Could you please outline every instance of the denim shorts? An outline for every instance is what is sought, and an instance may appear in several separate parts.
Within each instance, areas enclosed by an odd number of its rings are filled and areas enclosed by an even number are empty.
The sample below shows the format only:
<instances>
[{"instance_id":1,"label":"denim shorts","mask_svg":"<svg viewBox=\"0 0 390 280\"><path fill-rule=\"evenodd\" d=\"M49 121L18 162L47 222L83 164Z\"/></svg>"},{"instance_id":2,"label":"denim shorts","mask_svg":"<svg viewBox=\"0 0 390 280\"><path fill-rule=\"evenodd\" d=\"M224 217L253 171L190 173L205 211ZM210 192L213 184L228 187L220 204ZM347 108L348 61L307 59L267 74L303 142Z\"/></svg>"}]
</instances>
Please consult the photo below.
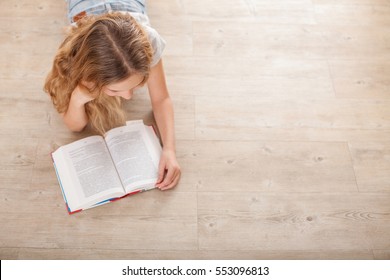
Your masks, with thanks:
<instances>
[{"instance_id":1,"label":"denim shorts","mask_svg":"<svg viewBox=\"0 0 390 280\"><path fill-rule=\"evenodd\" d=\"M84 12L88 15L98 15L108 13L112 11L125 11L137 13L146 14L146 5L145 0L66 0L68 5L68 18L71 23L73 23L76 16Z\"/></svg>"}]
</instances>

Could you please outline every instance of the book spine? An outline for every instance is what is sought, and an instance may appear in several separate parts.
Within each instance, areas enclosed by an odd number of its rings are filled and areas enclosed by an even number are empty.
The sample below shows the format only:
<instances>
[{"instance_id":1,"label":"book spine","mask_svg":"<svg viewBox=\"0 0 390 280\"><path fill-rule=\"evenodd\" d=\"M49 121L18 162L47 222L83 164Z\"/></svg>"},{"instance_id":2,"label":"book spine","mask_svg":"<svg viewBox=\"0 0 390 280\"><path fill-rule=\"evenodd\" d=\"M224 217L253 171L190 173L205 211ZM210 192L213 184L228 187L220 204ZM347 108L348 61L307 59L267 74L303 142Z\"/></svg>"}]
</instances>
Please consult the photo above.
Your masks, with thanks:
<instances>
[{"instance_id":1,"label":"book spine","mask_svg":"<svg viewBox=\"0 0 390 280\"><path fill-rule=\"evenodd\" d=\"M125 195L121 197L113 199L112 201L115 201L123 198L129 196L139 193L143 192L145 190L138 190L128 193Z\"/></svg>"},{"instance_id":2,"label":"book spine","mask_svg":"<svg viewBox=\"0 0 390 280\"><path fill-rule=\"evenodd\" d=\"M76 211L71 211L71 210L66 202L67 211L68 209L68 214L70 215L83 211L83 209L75 210Z\"/></svg>"},{"instance_id":3,"label":"book spine","mask_svg":"<svg viewBox=\"0 0 390 280\"><path fill-rule=\"evenodd\" d=\"M67 201L66 196L64 192L61 180L55 163L54 160L52 153L50 155L52 160L56 175L57 179L59 183L62 195L65 202L66 209L69 215L80 212L84 209L80 209L72 211L69 206Z\"/></svg>"}]
</instances>

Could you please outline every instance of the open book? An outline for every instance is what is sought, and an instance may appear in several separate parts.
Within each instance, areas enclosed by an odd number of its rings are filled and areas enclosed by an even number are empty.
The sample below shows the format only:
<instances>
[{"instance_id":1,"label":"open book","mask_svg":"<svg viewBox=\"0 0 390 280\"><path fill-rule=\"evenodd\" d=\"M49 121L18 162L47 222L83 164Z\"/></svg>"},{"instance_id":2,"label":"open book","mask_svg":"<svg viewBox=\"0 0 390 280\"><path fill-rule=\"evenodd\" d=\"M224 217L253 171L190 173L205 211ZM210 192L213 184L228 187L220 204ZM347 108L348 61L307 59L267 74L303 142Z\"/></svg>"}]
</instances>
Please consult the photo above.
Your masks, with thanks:
<instances>
[{"instance_id":1,"label":"open book","mask_svg":"<svg viewBox=\"0 0 390 280\"><path fill-rule=\"evenodd\" d=\"M107 132L104 137L100 136L91 136L58 148L52 155L54 165L67 208L69 213L73 213L110 202L125 196L154 188L158 174L158 166L161 154L161 145L152 127L145 126L142 121L133 121L124 126L115 128Z\"/></svg>"}]
</instances>

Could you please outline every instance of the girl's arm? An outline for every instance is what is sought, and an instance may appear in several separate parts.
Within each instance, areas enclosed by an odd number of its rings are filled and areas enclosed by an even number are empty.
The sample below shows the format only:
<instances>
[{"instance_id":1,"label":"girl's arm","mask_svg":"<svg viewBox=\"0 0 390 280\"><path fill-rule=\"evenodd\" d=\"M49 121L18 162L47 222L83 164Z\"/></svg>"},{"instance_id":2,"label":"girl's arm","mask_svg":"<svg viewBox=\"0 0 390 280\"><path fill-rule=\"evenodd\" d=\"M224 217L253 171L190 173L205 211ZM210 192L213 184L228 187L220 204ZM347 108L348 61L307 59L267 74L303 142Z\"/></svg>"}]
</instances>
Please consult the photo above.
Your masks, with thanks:
<instances>
[{"instance_id":1,"label":"girl's arm","mask_svg":"<svg viewBox=\"0 0 390 280\"><path fill-rule=\"evenodd\" d=\"M90 101L94 99L89 93L89 91L83 85L78 85L72 93L68 108L66 112L61 114L66 125L71 131L78 132L84 129L88 122L88 117L85 111L85 104Z\"/></svg>"},{"instance_id":2,"label":"girl's arm","mask_svg":"<svg viewBox=\"0 0 390 280\"><path fill-rule=\"evenodd\" d=\"M161 59L158 64L152 68L147 82L152 105L153 111L161 136L163 144L163 148L162 155L160 160L158 180L157 181L156 186L162 190L170 189L178 183L181 173L179 165L176 158L174 128L174 115L172 102L170 98L166 84L162 61Z\"/></svg>"}]
</instances>

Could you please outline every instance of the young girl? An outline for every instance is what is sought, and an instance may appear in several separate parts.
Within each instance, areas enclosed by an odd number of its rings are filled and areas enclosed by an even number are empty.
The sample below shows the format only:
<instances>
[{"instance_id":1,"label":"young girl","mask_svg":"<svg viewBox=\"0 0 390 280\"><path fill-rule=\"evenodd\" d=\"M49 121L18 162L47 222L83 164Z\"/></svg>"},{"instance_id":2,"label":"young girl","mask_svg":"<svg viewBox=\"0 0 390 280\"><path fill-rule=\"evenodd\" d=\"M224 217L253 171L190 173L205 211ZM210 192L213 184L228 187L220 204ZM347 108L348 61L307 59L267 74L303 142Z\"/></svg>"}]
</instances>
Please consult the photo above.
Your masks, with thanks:
<instances>
[{"instance_id":1,"label":"young girl","mask_svg":"<svg viewBox=\"0 0 390 280\"><path fill-rule=\"evenodd\" d=\"M150 27L149 20L145 12L145 0L68 0L68 16L72 26L69 33L59 48L54 60L53 66L46 80L44 89L49 94L56 109L62 116L65 124L71 131L80 131L89 123L98 133L104 134L108 129L125 124L125 115L121 106L121 98L130 100L135 89L147 84L151 100L153 111L161 136L163 144L163 151L160 161L158 179L156 186L162 190L170 189L178 183L181 173L175 154L174 121L173 107L166 85L161 56L165 43L156 31Z\"/></svg>"}]
</instances>

